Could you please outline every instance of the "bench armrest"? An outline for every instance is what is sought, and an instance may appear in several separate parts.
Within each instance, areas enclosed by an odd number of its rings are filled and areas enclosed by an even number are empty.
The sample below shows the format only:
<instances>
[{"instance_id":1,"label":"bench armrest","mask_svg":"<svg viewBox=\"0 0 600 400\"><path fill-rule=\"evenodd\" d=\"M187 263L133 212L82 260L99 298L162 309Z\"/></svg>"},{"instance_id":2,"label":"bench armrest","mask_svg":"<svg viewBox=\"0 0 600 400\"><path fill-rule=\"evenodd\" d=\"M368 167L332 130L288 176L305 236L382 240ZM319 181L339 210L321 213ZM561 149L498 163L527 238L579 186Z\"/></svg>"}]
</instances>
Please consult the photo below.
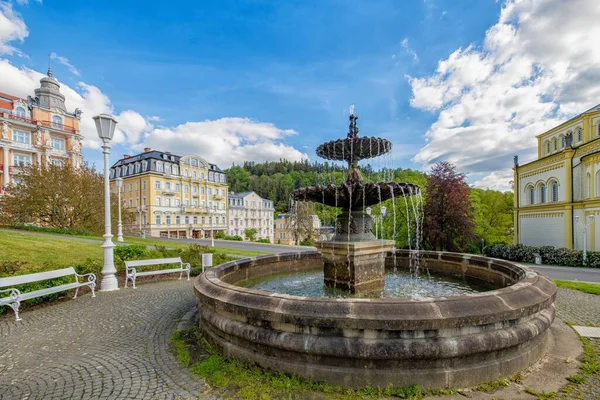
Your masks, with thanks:
<instances>
[{"instance_id":1,"label":"bench armrest","mask_svg":"<svg viewBox=\"0 0 600 400\"><path fill-rule=\"evenodd\" d=\"M94 273L82 274L77 274L76 272L76 277L78 284L79 282L79 278L82 277L82 278L87 276L88 278L88 282L95 282L96 280L96 276Z\"/></svg>"},{"instance_id":2,"label":"bench armrest","mask_svg":"<svg viewBox=\"0 0 600 400\"><path fill-rule=\"evenodd\" d=\"M14 288L11 288L7 289L0 289L0 293L3 293L10 292L9 296L8 296L12 301L16 301L18 300L20 296L20 292L18 289Z\"/></svg>"},{"instance_id":3,"label":"bench armrest","mask_svg":"<svg viewBox=\"0 0 600 400\"><path fill-rule=\"evenodd\" d=\"M186 269L191 270L191 264L189 263L182 263L182 267L183 266L185 267L182 269Z\"/></svg>"}]
</instances>

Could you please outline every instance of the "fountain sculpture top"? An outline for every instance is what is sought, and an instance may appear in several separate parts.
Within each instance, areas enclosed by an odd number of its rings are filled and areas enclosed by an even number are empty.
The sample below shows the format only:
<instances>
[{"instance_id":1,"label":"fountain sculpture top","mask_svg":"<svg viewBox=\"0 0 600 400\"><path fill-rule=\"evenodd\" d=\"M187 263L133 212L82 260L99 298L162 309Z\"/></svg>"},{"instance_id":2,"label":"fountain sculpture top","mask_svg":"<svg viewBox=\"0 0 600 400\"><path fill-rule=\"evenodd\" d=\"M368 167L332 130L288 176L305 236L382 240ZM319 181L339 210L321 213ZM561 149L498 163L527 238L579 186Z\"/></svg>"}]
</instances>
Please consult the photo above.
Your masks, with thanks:
<instances>
[{"instance_id":1,"label":"fountain sculpture top","mask_svg":"<svg viewBox=\"0 0 600 400\"><path fill-rule=\"evenodd\" d=\"M317 155L325 159L345 161L348 163L348 169L344 184L339 185L331 184L326 186L320 185L297 189L293 194L294 199L299 200L318 202L347 210L369 206L391 198L415 194L420 191L419 186L408 183L385 182L373 183L363 183L358 163L361 160L380 156L391 151L393 145L386 139L371 137L358 137L359 130L356 121L358 117L354 112L353 104L350 108L350 123L347 138L328 142L319 146L316 151Z\"/></svg>"}]
</instances>

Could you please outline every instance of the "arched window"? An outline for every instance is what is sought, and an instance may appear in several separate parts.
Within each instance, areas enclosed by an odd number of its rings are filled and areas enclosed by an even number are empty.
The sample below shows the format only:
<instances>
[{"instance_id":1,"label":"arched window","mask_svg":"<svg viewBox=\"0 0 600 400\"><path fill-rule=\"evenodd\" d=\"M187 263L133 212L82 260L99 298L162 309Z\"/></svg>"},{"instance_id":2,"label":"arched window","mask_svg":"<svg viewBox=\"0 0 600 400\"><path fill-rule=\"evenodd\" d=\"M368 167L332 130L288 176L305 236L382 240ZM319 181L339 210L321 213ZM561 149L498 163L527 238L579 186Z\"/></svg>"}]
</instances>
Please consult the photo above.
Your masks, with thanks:
<instances>
[{"instance_id":1,"label":"arched window","mask_svg":"<svg viewBox=\"0 0 600 400\"><path fill-rule=\"evenodd\" d=\"M555 152L558 148L558 142L556 138L554 138L553 143L553 149Z\"/></svg>"},{"instance_id":2,"label":"arched window","mask_svg":"<svg viewBox=\"0 0 600 400\"><path fill-rule=\"evenodd\" d=\"M552 200L553 202L557 202L558 200L558 191L559 189L558 184L556 181L552 181L551 185L552 193Z\"/></svg>"},{"instance_id":3,"label":"arched window","mask_svg":"<svg viewBox=\"0 0 600 400\"><path fill-rule=\"evenodd\" d=\"M55 128L61 129L62 127L62 121L63 123L62 117L54 115L56 116L52 116L52 127Z\"/></svg>"},{"instance_id":4,"label":"arched window","mask_svg":"<svg viewBox=\"0 0 600 400\"><path fill-rule=\"evenodd\" d=\"M591 196L591 174L588 172L586 176L585 194L585 198L590 198Z\"/></svg>"},{"instance_id":5,"label":"arched window","mask_svg":"<svg viewBox=\"0 0 600 400\"><path fill-rule=\"evenodd\" d=\"M551 150L550 142L548 140L546 143L546 154L549 154Z\"/></svg>"},{"instance_id":6,"label":"arched window","mask_svg":"<svg viewBox=\"0 0 600 400\"><path fill-rule=\"evenodd\" d=\"M545 184L541 184L539 188L540 199L540 203L546 203L546 188Z\"/></svg>"},{"instance_id":7,"label":"arched window","mask_svg":"<svg viewBox=\"0 0 600 400\"><path fill-rule=\"evenodd\" d=\"M535 191L533 186L530 186L528 190L529 192L529 203L530 205L535 204Z\"/></svg>"},{"instance_id":8,"label":"arched window","mask_svg":"<svg viewBox=\"0 0 600 400\"><path fill-rule=\"evenodd\" d=\"M581 142L582 140L582 130L583 129L579 128L577 130L577 142Z\"/></svg>"},{"instance_id":9,"label":"arched window","mask_svg":"<svg viewBox=\"0 0 600 400\"><path fill-rule=\"evenodd\" d=\"M560 145L561 149L565 147L566 143L565 138L565 136L561 136L560 139Z\"/></svg>"},{"instance_id":10,"label":"arched window","mask_svg":"<svg viewBox=\"0 0 600 400\"><path fill-rule=\"evenodd\" d=\"M26 112L24 108L22 107L17 107L15 110L15 112L17 116L22 118L26 118Z\"/></svg>"}]
</instances>

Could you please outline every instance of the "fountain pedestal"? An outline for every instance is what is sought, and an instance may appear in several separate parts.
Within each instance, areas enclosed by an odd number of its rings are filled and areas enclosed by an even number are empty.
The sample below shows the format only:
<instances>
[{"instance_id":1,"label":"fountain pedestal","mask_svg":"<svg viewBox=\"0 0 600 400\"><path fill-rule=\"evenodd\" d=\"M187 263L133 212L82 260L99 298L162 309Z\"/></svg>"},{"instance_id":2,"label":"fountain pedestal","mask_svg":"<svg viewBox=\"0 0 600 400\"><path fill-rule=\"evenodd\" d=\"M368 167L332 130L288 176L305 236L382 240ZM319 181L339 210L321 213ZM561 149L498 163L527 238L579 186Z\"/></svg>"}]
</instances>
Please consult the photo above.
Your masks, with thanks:
<instances>
[{"instance_id":1,"label":"fountain pedestal","mask_svg":"<svg viewBox=\"0 0 600 400\"><path fill-rule=\"evenodd\" d=\"M384 284L385 254L393 249L394 242L389 240L371 240L373 241L350 242L341 242L337 241L327 242L318 242L317 247L321 250L324 263L324 282L326 287L338 289L356 294L374 292L383 290Z\"/></svg>"}]
</instances>

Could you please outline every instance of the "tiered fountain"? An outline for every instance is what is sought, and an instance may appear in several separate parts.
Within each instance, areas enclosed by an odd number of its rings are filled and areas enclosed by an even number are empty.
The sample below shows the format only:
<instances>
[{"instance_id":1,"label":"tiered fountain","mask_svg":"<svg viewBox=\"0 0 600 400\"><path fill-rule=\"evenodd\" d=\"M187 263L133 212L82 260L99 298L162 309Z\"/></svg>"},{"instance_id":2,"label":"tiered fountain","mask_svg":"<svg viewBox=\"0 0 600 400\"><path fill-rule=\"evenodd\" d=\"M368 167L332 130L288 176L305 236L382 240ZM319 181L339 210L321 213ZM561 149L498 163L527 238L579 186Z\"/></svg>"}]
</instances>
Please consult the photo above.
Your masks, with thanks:
<instances>
[{"instance_id":1,"label":"tiered fountain","mask_svg":"<svg viewBox=\"0 0 600 400\"><path fill-rule=\"evenodd\" d=\"M366 206L388 199L419 192L418 186L399 183L363 183L358 166L358 160L377 156L390 151L392 145L384 139L358 137L355 114L351 112L349 137L321 145L316 152L325 158L348 161L348 173L343 185L316 186L297 190L293 196L299 200L309 200L343 208L343 213L338 217L334 241L320 244L322 251L291 253L239 260L220 265L199 276L194 282L201 326L208 340L221 349L226 357L258 364L264 368L343 386L400 386L417 384L426 388L466 387L509 377L537 361L545 352L549 338L549 328L554 319L556 287L549 279L515 263L473 255L421 250L420 255L432 277L441 276L435 283L443 286L444 290L434 289L433 279L410 276L404 286L421 288L409 296L402 291L387 291L390 282L397 282L395 270L410 270L415 252L393 249L392 243L378 241L372 234L370 217L363 212ZM381 289L385 280L386 292L376 298L327 297L320 276L322 270L326 286L362 293ZM488 289L447 291L455 278L487 284ZM297 277L311 275L321 293L306 289L301 285L288 292L289 287L307 281ZM252 285L254 281L269 282L277 279L285 285Z\"/></svg>"},{"instance_id":2,"label":"tiered fountain","mask_svg":"<svg viewBox=\"0 0 600 400\"><path fill-rule=\"evenodd\" d=\"M351 106L349 132L346 139L341 139L324 143L317 148L317 154L324 159L346 161L348 168L344 183L340 185L316 186L298 189L293 194L295 200L315 202L334 207L342 208L343 212L336 219L335 235L332 241L317 243L322 251L324 262L324 282L327 287L345 290L355 294L382 290L384 286L384 255L393 249L394 242L377 240L373 234L371 217L365 213L365 207L380 203L386 200L419 193L421 189L415 184L390 182L364 183L358 164L359 160L377 157L391 151L392 145L387 139L358 136L357 117L354 112L355 107Z\"/></svg>"}]
</instances>

